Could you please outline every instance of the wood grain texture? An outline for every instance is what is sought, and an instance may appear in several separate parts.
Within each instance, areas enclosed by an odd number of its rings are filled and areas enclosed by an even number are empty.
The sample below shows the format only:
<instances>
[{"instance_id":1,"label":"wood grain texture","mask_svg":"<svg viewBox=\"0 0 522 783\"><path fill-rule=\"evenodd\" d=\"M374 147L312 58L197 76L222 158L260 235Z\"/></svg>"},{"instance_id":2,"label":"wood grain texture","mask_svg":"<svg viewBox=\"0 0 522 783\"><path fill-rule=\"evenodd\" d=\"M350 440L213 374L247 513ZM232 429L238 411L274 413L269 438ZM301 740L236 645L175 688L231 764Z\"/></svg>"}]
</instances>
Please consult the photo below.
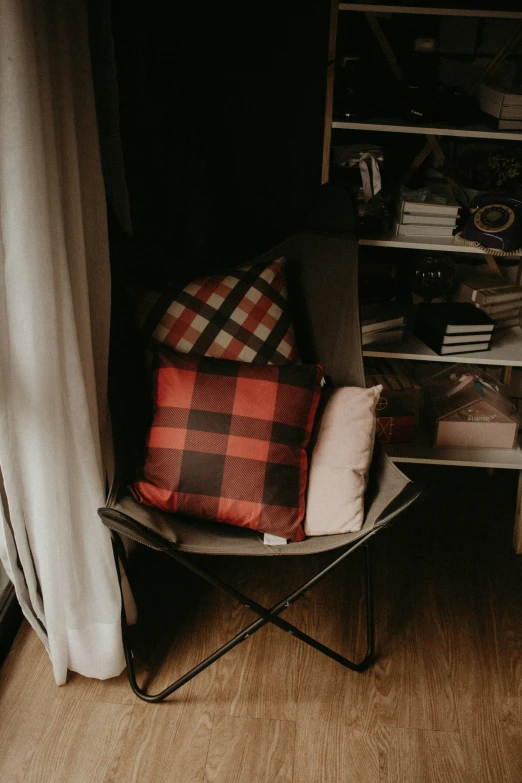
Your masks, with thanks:
<instances>
[{"instance_id":1,"label":"wood grain texture","mask_svg":"<svg viewBox=\"0 0 522 783\"><path fill-rule=\"evenodd\" d=\"M48 781L54 783L104 783L113 777L116 771L131 713L133 708L129 706L56 699L45 732L39 742L23 783L41 783Z\"/></svg>"},{"instance_id":2,"label":"wood grain texture","mask_svg":"<svg viewBox=\"0 0 522 783\"><path fill-rule=\"evenodd\" d=\"M375 783L380 780L379 761L379 749L373 734L349 727L340 719L333 723L319 721L303 714L297 725L295 764L295 780L301 783L333 783L333 781L357 781L357 783Z\"/></svg>"},{"instance_id":3,"label":"wood grain texture","mask_svg":"<svg viewBox=\"0 0 522 783\"><path fill-rule=\"evenodd\" d=\"M74 672L69 672L66 687L63 688L63 698L77 701L100 702L112 704L135 704L135 697L129 687L128 679L125 671L118 677L102 681L83 677Z\"/></svg>"},{"instance_id":4,"label":"wood grain texture","mask_svg":"<svg viewBox=\"0 0 522 783\"><path fill-rule=\"evenodd\" d=\"M216 710L217 714L281 720L295 720L297 711L298 675L305 651L300 643L274 626L265 626L221 659L216 667L217 671ZM289 591L289 585L297 585L304 581L303 564L299 561L286 564L283 571L277 558L270 558L267 563L264 559L252 559L247 569L237 561L233 564L220 564L221 576L265 606L270 607ZM255 614L236 603L228 596L223 593L221 600L222 639L232 637L256 618ZM284 617L291 621L294 616L291 610L284 613Z\"/></svg>"},{"instance_id":5,"label":"wood grain texture","mask_svg":"<svg viewBox=\"0 0 522 783\"><path fill-rule=\"evenodd\" d=\"M290 721L273 721L266 719L240 718L233 716L216 716L213 726L204 779L205 783L273 783L293 783L294 778L293 773L295 734L295 724Z\"/></svg>"},{"instance_id":6,"label":"wood grain texture","mask_svg":"<svg viewBox=\"0 0 522 783\"><path fill-rule=\"evenodd\" d=\"M133 644L138 682L147 688L149 693L157 693L169 685L221 645L226 640L221 626L219 592L167 558L151 550L146 550L135 560L131 578L136 594L140 620L133 634ZM195 699L208 704L210 699L215 699L217 668L213 665L187 684L178 695L171 698L186 700ZM213 568L214 564L206 561L205 568Z\"/></svg>"},{"instance_id":7,"label":"wood grain texture","mask_svg":"<svg viewBox=\"0 0 522 783\"><path fill-rule=\"evenodd\" d=\"M451 732L398 728L388 728L379 731L379 740L384 761L381 777L382 783L419 783L424 780L433 783L479 783L483 778L470 776L462 746L460 734Z\"/></svg>"},{"instance_id":8,"label":"wood grain texture","mask_svg":"<svg viewBox=\"0 0 522 783\"><path fill-rule=\"evenodd\" d=\"M360 660L364 655L366 647L364 612L365 606L362 597L363 560L362 553L355 553L352 560L333 573L330 578L321 583L295 606L295 622L303 630L352 660ZM329 725L341 723L346 727L368 731L374 723L375 690L373 668L362 674L354 673L312 649L304 647L305 654L299 672L298 720L308 719ZM315 558L316 571L321 563L325 564L328 558Z\"/></svg>"},{"instance_id":9,"label":"wood grain texture","mask_svg":"<svg viewBox=\"0 0 522 783\"><path fill-rule=\"evenodd\" d=\"M0 672L0 780L4 783L22 783L36 747L53 711L55 699L64 692L64 688L58 688L54 683L51 666L42 644L27 622L24 622L7 659Z\"/></svg>"},{"instance_id":10,"label":"wood grain texture","mask_svg":"<svg viewBox=\"0 0 522 783\"><path fill-rule=\"evenodd\" d=\"M212 711L203 704L183 701L159 705L137 704L134 708L123 747L114 783L170 783L175 780L185 783L201 783L204 775L213 719Z\"/></svg>"},{"instance_id":11,"label":"wood grain texture","mask_svg":"<svg viewBox=\"0 0 522 783\"><path fill-rule=\"evenodd\" d=\"M522 726L519 721L517 725L508 725L503 722L496 713L483 710L476 717L474 721L461 732L462 743L466 765L469 770L469 780L484 783L495 783L500 780L504 783L519 783L522 778Z\"/></svg>"},{"instance_id":12,"label":"wood grain texture","mask_svg":"<svg viewBox=\"0 0 522 783\"><path fill-rule=\"evenodd\" d=\"M374 668L376 692L376 722L380 725L450 731L458 730L455 697L451 674L454 657L451 632L448 628L452 615L446 611L437 582L425 577L430 563L421 562L419 553L397 547L391 530L382 549L377 552L378 594L389 596L379 610L378 634L380 655Z\"/></svg>"},{"instance_id":13,"label":"wood grain texture","mask_svg":"<svg viewBox=\"0 0 522 783\"><path fill-rule=\"evenodd\" d=\"M355 780L362 783L519 783L522 779L522 560L511 551L511 516L518 478L515 473L497 471L492 477L476 470L441 468L432 504L379 536L375 540L375 576L378 661L363 675L346 670L277 628L265 628L160 705L147 705L135 699L121 677L101 683L72 675L67 686L56 688L45 649L25 623L0 674L0 780L4 783L81 783L85 780L107 783L221 783L230 781L332 783ZM135 636L140 682L149 678L154 689L163 687L253 618L251 612L213 589L200 584L159 553L143 552L132 567L141 620ZM362 558L355 555L284 614L311 635L353 658L364 649L364 602L361 597ZM328 558L210 559L204 565L268 606L300 584Z\"/></svg>"}]
</instances>

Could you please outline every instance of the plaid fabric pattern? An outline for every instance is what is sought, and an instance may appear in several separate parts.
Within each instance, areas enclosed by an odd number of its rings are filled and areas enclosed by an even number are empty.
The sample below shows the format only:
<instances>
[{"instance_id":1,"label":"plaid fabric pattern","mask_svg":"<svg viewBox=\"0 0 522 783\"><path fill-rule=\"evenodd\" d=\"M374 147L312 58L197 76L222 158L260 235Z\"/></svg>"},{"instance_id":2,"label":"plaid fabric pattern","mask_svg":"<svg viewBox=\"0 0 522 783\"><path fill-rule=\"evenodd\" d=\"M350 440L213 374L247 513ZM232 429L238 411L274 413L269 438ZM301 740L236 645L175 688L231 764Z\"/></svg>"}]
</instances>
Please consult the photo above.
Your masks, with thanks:
<instances>
[{"instance_id":1,"label":"plaid fabric pattern","mask_svg":"<svg viewBox=\"0 0 522 783\"><path fill-rule=\"evenodd\" d=\"M202 278L190 283L172 299L165 302L159 295L149 292L143 299L138 308L138 322L149 327L154 342L164 344L179 352L246 362L279 365L296 361L295 338L289 312L284 265L286 260L282 257L273 261L243 266L226 274Z\"/></svg>"},{"instance_id":2,"label":"plaid fabric pattern","mask_svg":"<svg viewBox=\"0 0 522 783\"><path fill-rule=\"evenodd\" d=\"M321 365L303 365L267 366L180 354L171 351L159 354L156 375L156 408L148 438L146 458L142 477L130 489L140 502L171 512L178 512L254 529L296 541L304 539L301 523L304 517L308 461L305 449L309 441L320 394L323 371Z\"/></svg>"}]
</instances>

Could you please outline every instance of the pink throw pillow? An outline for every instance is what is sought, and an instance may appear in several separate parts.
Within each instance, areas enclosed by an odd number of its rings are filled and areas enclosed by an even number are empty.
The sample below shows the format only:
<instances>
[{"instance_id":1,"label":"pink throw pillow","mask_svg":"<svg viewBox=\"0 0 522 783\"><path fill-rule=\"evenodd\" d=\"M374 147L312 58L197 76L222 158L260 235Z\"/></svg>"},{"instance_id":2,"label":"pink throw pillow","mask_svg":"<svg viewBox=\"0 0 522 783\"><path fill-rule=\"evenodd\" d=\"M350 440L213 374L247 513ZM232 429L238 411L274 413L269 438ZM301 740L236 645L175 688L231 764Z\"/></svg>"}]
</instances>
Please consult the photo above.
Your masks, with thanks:
<instances>
[{"instance_id":1,"label":"pink throw pillow","mask_svg":"<svg viewBox=\"0 0 522 783\"><path fill-rule=\"evenodd\" d=\"M341 387L333 390L324 409L311 458L305 517L303 524L305 535L310 536L347 533L360 530L364 520L364 498L375 439L376 421L375 409L383 386L375 386L368 389L356 387Z\"/></svg>"}]
</instances>

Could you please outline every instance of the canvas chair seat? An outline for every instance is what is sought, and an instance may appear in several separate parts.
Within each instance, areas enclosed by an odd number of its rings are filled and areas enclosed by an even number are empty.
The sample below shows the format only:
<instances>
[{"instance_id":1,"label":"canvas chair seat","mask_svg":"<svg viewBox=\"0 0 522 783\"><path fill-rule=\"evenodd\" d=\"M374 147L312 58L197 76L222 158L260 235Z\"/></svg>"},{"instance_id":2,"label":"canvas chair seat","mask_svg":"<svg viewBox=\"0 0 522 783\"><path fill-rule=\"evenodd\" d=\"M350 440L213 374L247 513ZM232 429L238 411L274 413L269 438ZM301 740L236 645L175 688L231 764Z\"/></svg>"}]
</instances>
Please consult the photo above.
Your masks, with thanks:
<instances>
[{"instance_id":1,"label":"canvas chair seat","mask_svg":"<svg viewBox=\"0 0 522 783\"><path fill-rule=\"evenodd\" d=\"M138 503L129 492L123 493L119 500L113 500L103 512L103 517L113 530L138 542L159 549L164 549L166 541L172 544L181 552L196 554L248 556L309 555L332 550L348 545L386 524L402 509L403 505L415 498L420 488L412 485L394 465L380 453L378 460L379 467L374 467L380 478L380 486L366 515L364 525L360 531L335 535L309 537L301 542L277 546L268 546L263 543L263 535L249 529L194 519L185 515L167 513ZM392 502L404 491L399 503Z\"/></svg>"},{"instance_id":2,"label":"canvas chair seat","mask_svg":"<svg viewBox=\"0 0 522 783\"><path fill-rule=\"evenodd\" d=\"M137 502L127 488L136 467L126 451L121 451L116 457L116 475L106 506L98 511L102 520L113 532L118 554L117 561L126 559L120 536L127 537L164 552L255 611L260 618L218 651L162 692L152 696L141 690L137 684L133 668L133 658L126 632L125 611L122 618L126 654L131 685L136 694L147 701L160 701L267 622L272 622L350 668L361 671L373 661L373 606L368 540L404 511L424 492L425 486L413 485L376 445L366 497L365 521L360 531L345 534L310 537L301 542L277 546L265 546L262 535L251 530L162 512ZM300 355L304 363L321 361L333 386L365 386L360 333L358 297L358 242L353 236L353 207L345 192L333 186L324 186L321 198L310 220L311 229L290 238L256 260L286 256L289 295ZM279 617L284 608L299 597L329 571L329 566L291 595L268 610L196 566L184 555L284 556L311 555L332 550L343 550L332 563L336 565L362 544L366 547L368 648L363 661L355 664L316 641Z\"/></svg>"}]
</instances>

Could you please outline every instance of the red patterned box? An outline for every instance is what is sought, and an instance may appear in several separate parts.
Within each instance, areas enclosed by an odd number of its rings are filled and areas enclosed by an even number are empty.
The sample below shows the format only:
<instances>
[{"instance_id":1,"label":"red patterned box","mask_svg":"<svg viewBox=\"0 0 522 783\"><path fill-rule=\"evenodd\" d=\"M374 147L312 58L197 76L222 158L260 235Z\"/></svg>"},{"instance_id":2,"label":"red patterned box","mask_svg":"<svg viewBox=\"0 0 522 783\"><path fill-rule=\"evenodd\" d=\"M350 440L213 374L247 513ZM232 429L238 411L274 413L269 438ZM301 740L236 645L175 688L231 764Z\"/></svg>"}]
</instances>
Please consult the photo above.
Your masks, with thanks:
<instances>
[{"instance_id":1,"label":"red patterned box","mask_svg":"<svg viewBox=\"0 0 522 783\"><path fill-rule=\"evenodd\" d=\"M415 436L417 420L415 416L381 416L377 418L377 428L376 433L379 440L384 443L410 442L414 440Z\"/></svg>"},{"instance_id":2,"label":"red patterned box","mask_svg":"<svg viewBox=\"0 0 522 783\"><path fill-rule=\"evenodd\" d=\"M367 387L380 384L384 387L377 406L377 438L384 443L412 442L415 438L418 414L420 408L422 391L420 385L410 378L401 363L384 359L372 359L365 359L365 375Z\"/></svg>"}]
</instances>

